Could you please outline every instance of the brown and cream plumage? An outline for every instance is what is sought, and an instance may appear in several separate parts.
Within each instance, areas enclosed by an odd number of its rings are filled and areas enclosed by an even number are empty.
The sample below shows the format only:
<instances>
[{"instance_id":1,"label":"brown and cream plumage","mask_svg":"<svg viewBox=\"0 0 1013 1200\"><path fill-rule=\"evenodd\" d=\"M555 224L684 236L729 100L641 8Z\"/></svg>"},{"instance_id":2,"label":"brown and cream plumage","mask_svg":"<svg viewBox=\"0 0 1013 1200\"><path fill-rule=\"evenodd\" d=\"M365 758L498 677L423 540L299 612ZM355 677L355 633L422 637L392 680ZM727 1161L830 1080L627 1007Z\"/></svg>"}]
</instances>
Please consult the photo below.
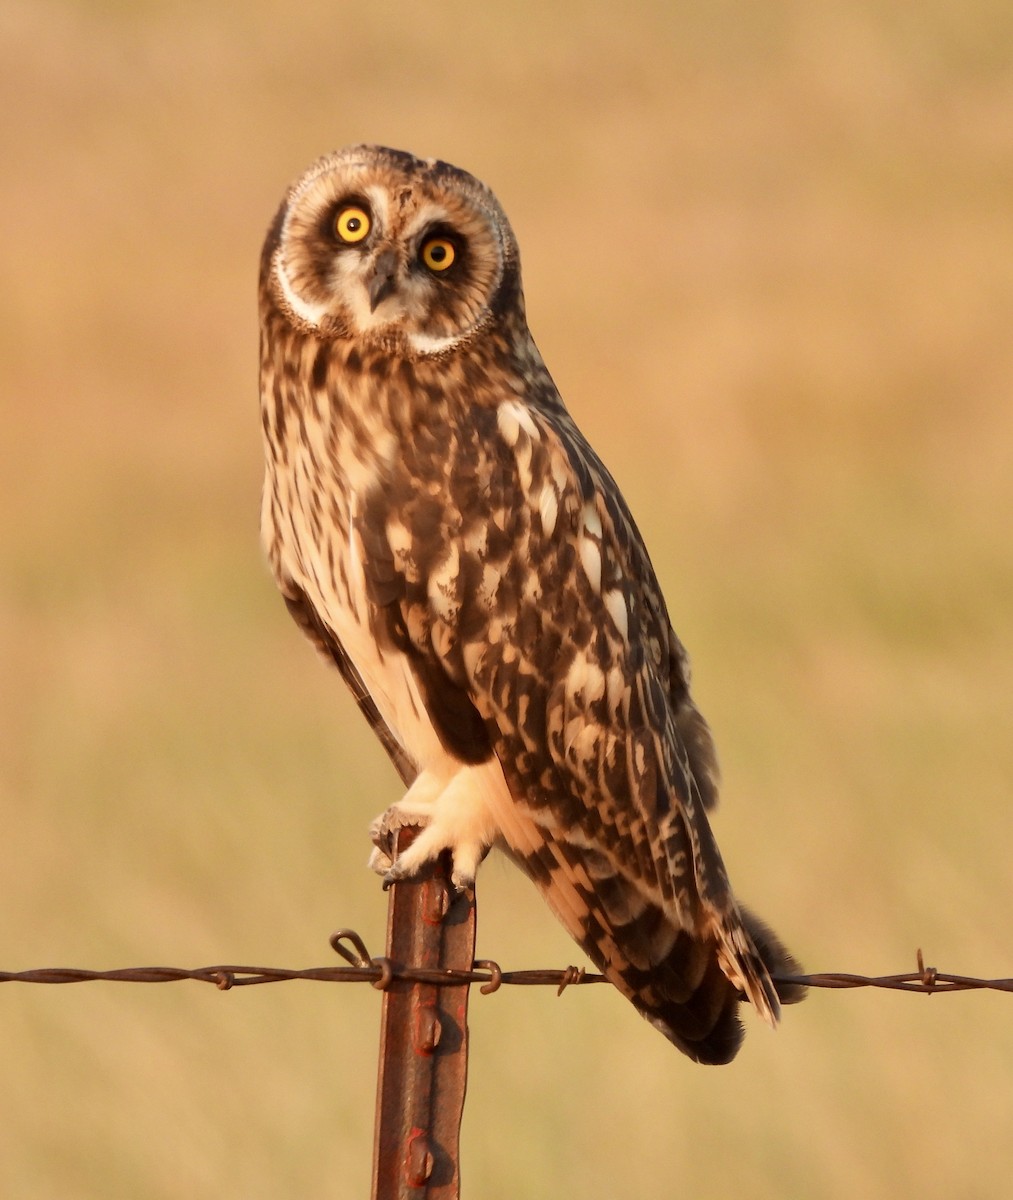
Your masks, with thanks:
<instances>
[{"instance_id":1,"label":"brown and cream plumage","mask_svg":"<svg viewBox=\"0 0 1013 1200\"><path fill-rule=\"evenodd\" d=\"M797 968L776 937L735 902L706 814L716 800L717 772L710 732L689 696L687 656L673 631L648 553L614 481L568 415L526 327L516 240L494 196L472 176L444 163L374 146L354 146L320 160L290 188L265 240L260 279L262 413L267 465L262 518L263 541L279 587L300 626L338 666L409 790L374 826L374 865L389 881L412 873L446 848L452 851L455 881L468 885L489 846L499 845L522 867L590 958L656 1027L700 1062L728 1062L742 1040L737 1005L745 995L771 1025L801 990L770 980ZM424 821L425 830L393 866L383 851L385 833L402 818Z\"/></svg>"}]
</instances>

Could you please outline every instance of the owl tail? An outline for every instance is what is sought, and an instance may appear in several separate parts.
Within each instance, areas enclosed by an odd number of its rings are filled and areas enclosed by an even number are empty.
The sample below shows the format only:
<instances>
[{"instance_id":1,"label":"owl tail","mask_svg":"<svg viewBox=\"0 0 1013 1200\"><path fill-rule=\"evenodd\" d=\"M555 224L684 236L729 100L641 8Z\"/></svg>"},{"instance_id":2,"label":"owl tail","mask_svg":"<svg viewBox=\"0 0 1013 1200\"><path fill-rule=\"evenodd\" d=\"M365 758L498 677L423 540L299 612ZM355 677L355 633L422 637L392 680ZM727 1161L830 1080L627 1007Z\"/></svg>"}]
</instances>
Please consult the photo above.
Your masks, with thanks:
<instances>
[{"instance_id":1,"label":"owl tail","mask_svg":"<svg viewBox=\"0 0 1013 1200\"><path fill-rule=\"evenodd\" d=\"M652 970L650 986L629 998L647 1020L693 1060L707 1064L725 1064L734 1057L742 1041L743 1028L737 1012L742 999L747 999L770 1026L777 1026L781 1005L799 1002L806 992L803 985L776 982L770 977L801 974L799 964L766 925L747 910L741 909L722 920L715 936L700 936L681 931L669 955Z\"/></svg>"},{"instance_id":2,"label":"owl tail","mask_svg":"<svg viewBox=\"0 0 1013 1200\"><path fill-rule=\"evenodd\" d=\"M747 998L770 1026L777 1026L781 1006L802 1000L805 986L777 982L770 976L799 975L802 969L770 929L750 913L737 907L712 920L711 929L691 930L673 927L670 915L649 901L627 922L615 922L615 903L603 909L600 883L597 896L573 887L567 872L559 869L542 874L531 870L531 859L526 864L548 903L598 968L654 1027L692 1060L706 1064L728 1064L738 1051L744 1032L738 1013L741 1002Z\"/></svg>"},{"instance_id":3,"label":"owl tail","mask_svg":"<svg viewBox=\"0 0 1013 1200\"><path fill-rule=\"evenodd\" d=\"M658 897L623 876L609 856L572 840L549 838L523 807L512 802L501 804L496 814L505 850L535 883L546 902L598 969L626 996L644 1017L690 1058L702 1063L725 1064L733 1058L744 1036L737 1008L747 998L770 1025L777 1025L781 1005L798 1001L804 994L804 986L776 983L770 976L800 974L799 966L769 927L736 904L727 891L717 903L698 904L690 930L681 925Z\"/></svg>"}]
</instances>

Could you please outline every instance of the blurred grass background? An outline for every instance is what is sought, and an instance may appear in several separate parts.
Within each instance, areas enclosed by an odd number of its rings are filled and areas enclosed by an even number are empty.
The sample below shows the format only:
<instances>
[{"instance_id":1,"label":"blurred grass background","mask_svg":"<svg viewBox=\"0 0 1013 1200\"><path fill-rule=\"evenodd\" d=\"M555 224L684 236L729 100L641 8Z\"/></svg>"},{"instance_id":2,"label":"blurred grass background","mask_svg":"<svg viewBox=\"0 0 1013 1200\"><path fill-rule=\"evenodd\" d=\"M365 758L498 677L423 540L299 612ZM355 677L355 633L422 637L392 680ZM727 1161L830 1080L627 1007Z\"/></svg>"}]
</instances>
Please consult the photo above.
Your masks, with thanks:
<instances>
[{"instance_id":1,"label":"blurred grass background","mask_svg":"<svg viewBox=\"0 0 1013 1200\"><path fill-rule=\"evenodd\" d=\"M365 867L367 821L399 794L394 775L342 691L291 624L259 558L255 276L260 239L288 181L320 153L355 140L379 141L458 162L490 183L512 218L523 250L530 324L568 404L623 486L649 543L722 753L726 784L716 827L736 887L813 970L909 970L918 944L940 969L1009 975L1013 772L1013 8L996 0L828 3L459 4L227 4L6 1L0 12L0 405L0 799L3 816L0 967L329 963L328 932L348 923L381 952L386 902ZM613 992L475 995L470 1086L463 1135L464 1195L487 1200L573 1196L991 1197L1005 1193L1013 1166L1013 1006L1006 995L923 999L880 992L814 993L773 1037L755 1023L735 1065L708 1071L684 1061ZM369 989L290 984L220 994L202 986L1 988L0 1195L19 1198L350 1197L368 1194L379 998ZM481 873L479 951L510 967L563 966L577 955L523 879L495 858Z\"/></svg>"}]
</instances>

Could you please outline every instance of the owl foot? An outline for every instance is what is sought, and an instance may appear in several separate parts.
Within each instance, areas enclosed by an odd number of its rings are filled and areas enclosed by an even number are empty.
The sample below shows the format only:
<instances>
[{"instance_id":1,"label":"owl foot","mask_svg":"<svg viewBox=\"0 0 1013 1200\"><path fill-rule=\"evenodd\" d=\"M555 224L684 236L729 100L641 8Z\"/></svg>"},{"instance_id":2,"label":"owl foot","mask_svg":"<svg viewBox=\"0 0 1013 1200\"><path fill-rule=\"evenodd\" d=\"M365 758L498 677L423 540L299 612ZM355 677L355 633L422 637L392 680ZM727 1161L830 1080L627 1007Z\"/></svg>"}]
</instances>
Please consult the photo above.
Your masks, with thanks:
<instances>
[{"instance_id":1,"label":"owl foot","mask_svg":"<svg viewBox=\"0 0 1013 1200\"><path fill-rule=\"evenodd\" d=\"M374 843L368 866L382 877L384 890L400 880L413 878L429 863L437 858L445 850L450 852L452 861L451 882L458 892L474 885L477 867L489 848L477 842L456 839L432 817L402 811L395 805L375 819L370 828L371 839ZM420 832L406 850L394 857L398 833L404 827L419 826Z\"/></svg>"},{"instance_id":2,"label":"owl foot","mask_svg":"<svg viewBox=\"0 0 1013 1200\"><path fill-rule=\"evenodd\" d=\"M404 798L374 820L369 830L374 846L368 865L383 878L385 888L400 880L414 877L426 865L448 850L452 860L451 881L457 891L473 886L477 870L495 836L468 786L468 768L464 768L447 782L422 773ZM416 826L421 830L410 846L395 857L397 835L401 828Z\"/></svg>"},{"instance_id":3,"label":"owl foot","mask_svg":"<svg viewBox=\"0 0 1013 1200\"><path fill-rule=\"evenodd\" d=\"M394 805L375 818L369 827L370 839L373 845L368 864L370 869L385 878L394 866L398 834L402 828L416 827L421 831L429 823L430 815L419 812L408 812Z\"/></svg>"}]
</instances>

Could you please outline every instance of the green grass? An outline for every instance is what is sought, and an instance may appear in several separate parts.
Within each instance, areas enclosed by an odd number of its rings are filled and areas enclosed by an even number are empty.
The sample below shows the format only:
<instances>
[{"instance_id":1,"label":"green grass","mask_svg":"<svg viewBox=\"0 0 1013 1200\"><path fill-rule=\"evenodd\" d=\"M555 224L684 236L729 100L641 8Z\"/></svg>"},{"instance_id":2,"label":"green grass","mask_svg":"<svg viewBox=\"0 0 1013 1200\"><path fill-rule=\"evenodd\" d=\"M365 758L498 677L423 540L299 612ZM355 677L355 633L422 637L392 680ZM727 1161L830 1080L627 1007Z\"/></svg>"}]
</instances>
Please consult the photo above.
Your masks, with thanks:
<instances>
[{"instance_id":1,"label":"green grass","mask_svg":"<svg viewBox=\"0 0 1013 1200\"><path fill-rule=\"evenodd\" d=\"M0 305L0 801L4 818L0 967L327 963L329 932L350 924L379 952L386 902L365 866L367 821L398 795L395 779L346 696L289 622L259 557L255 278L260 238L288 180L325 149L358 139L383 141L454 160L485 178L501 197L521 240L531 327L572 411L611 465L642 525L721 750L726 785L716 827L736 887L814 970L912 970L917 945L942 970L1008 976L1013 697L1013 231L1013 71L1009 6L928 4L910 16L888 5L550 5L329 7L43 4L20 0L0 14L0 245L4 263ZM602 988L473 996L472 1059L463 1141L464 1194L485 1199L618 1196L969 1197L1004 1195L1012 1168L1013 1030L1008 997L814 993L773 1037L755 1023L734 1066L709 1072L680 1059L615 993ZM198 985L33 987L0 987L5 1083L0 1099L0 1195L33 1200L366 1195L368 1183L379 1001L370 989L287 984L221 994ZM578 954L516 871L494 858L480 876L479 952L510 967L563 966Z\"/></svg>"}]
</instances>

